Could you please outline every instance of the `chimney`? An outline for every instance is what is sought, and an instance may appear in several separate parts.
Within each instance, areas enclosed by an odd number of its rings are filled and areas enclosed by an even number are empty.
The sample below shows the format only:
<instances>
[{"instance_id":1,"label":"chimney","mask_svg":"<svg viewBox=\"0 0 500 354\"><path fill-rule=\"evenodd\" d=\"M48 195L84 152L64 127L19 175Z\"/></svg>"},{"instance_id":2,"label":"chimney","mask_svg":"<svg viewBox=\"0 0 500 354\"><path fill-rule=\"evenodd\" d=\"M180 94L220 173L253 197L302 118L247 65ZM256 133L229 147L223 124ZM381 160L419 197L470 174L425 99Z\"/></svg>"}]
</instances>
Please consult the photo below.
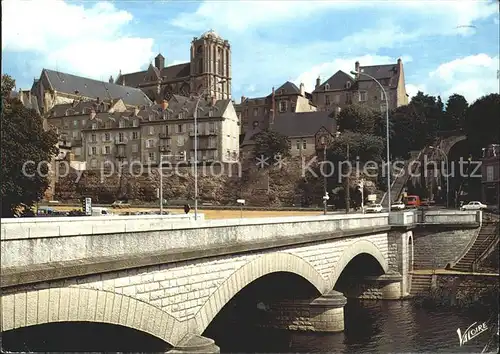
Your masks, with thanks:
<instances>
[{"instance_id":1,"label":"chimney","mask_svg":"<svg viewBox=\"0 0 500 354\"><path fill-rule=\"evenodd\" d=\"M398 58L397 63L399 65L401 65L402 61L401 58Z\"/></svg>"},{"instance_id":2,"label":"chimney","mask_svg":"<svg viewBox=\"0 0 500 354\"><path fill-rule=\"evenodd\" d=\"M318 88L320 86L321 82L320 76L318 76L316 80L316 83L315 88Z\"/></svg>"},{"instance_id":3,"label":"chimney","mask_svg":"<svg viewBox=\"0 0 500 354\"><path fill-rule=\"evenodd\" d=\"M96 111L93 109L92 108L90 115L90 119L88 120L93 120L96 116Z\"/></svg>"},{"instance_id":4,"label":"chimney","mask_svg":"<svg viewBox=\"0 0 500 354\"><path fill-rule=\"evenodd\" d=\"M241 102L239 103L243 103L245 101L246 97L242 95L241 98Z\"/></svg>"},{"instance_id":5,"label":"chimney","mask_svg":"<svg viewBox=\"0 0 500 354\"><path fill-rule=\"evenodd\" d=\"M305 97L305 88L303 83L300 83L300 95L303 97Z\"/></svg>"},{"instance_id":6,"label":"chimney","mask_svg":"<svg viewBox=\"0 0 500 354\"><path fill-rule=\"evenodd\" d=\"M161 104L162 110L166 110L168 108L168 104L169 105L167 100L163 100Z\"/></svg>"},{"instance_id":7,"label":"chimney","mask_svg":"<svg viewBox=\"0 0 500 354\"><path fill-rule=\"evenodd\" d=\"M109 78L108 82L112 84L114 83L114 80L112 74Z\"/></svg>"},{"instance_id":8,"label":"chimney","mask_svg":"<svg viewBox=\"0 0 500 354\"><path fill-rule=\"evenodd\" d=\"M355 71L359 73L360 71L360 65L359 61L356 61L355 64ZM358 79L360 75L358 73L355 78Z\"/></svg>"}]
</instances>

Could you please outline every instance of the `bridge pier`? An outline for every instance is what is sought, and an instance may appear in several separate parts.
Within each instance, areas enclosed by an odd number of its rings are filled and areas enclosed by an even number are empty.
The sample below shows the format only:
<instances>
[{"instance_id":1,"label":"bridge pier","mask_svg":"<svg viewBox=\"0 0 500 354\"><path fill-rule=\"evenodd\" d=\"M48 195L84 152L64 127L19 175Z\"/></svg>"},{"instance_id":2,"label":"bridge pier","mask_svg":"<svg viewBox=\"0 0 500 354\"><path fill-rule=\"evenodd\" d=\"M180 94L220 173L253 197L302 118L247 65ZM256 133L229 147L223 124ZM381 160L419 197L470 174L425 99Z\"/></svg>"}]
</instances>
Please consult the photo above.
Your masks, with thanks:
<instances>
[{"instance_id":1,"label":"bridge pier","mask_svg":"<svg viewBox=\"0 0 500 354\"><path fill-rule=\"evenodd\" d=\"M402 298L402 283L403 278L401 274L397 272L391 272L378 276L368 276L346 279L342 284L338 284L338 290L342 291L347 298L352 298L374 300L397 300Z\"/></svg>"},{"instance_id":2,"label":"bridge pier","mask_svg":"<svg viewBox=\"0 0 500 354\"><path fill-rule=\"evenodd\" d=\"M214 340L198 335L192 334L188 334L177 344L178 345L166 353L197 353L216 354L220 354L220 348L215 344Z\"/></svg>"},{"instance_id":3,"label":"bridge pier","mask_svg":"<svg viewBox=\"0 0 500 354\"><path fill-rule=\"evenodd\" d=\"M303 299L283 300L267 305L265 310L267 315L263 319L266 323L259 323L258 326L290 330L318 332L342 332L344 329L344 307L347 301L342 293L333 290L328 293L313 300L307 299Z\"/></svg>"}]
</instances>

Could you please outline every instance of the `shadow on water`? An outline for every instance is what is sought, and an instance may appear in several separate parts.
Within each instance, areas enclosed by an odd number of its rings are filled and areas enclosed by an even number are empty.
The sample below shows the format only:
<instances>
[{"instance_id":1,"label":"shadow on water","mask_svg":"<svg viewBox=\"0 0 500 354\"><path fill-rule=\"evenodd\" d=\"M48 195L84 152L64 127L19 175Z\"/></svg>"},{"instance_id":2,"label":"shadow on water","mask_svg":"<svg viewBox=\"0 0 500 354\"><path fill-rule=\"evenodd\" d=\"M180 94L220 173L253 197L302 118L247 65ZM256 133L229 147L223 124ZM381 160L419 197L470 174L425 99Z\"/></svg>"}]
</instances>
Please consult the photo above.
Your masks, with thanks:
<instances>
[{"instance_id":1,"label":"shadow on water","mask_svg":"<svg viewBox=\"0 0 500 354\"><path fill-rule=\"evenodd\" d=\"M220 321L210 330L212 338L217 337L216 343L220 346L222 352L324 352L347 353L406 352L449 352L480 353L491 337L492 331L484 332L461 347L457 331L458 327L463 332L475 322L482 323L490 318L491 313L475 311L430 310L416 307L409 301L363 301L350 299L345 308L345 331L341 333L315 333L297 332L256 328L242 318L236 322L224 323Z\"/></svg>"},{"instance_id":2,"label":"shadow on water","mask_svg":"<svg viewBox=\"0 0 500 354\"><path fill-rule=\"evenodd\" d=\"M161 340L151 335L121 326L101 323L77 322L60 322L27 327L8 331L2 333L2 352L120 352L165 352L171 347Z\"/></svg>"}]
</instances>

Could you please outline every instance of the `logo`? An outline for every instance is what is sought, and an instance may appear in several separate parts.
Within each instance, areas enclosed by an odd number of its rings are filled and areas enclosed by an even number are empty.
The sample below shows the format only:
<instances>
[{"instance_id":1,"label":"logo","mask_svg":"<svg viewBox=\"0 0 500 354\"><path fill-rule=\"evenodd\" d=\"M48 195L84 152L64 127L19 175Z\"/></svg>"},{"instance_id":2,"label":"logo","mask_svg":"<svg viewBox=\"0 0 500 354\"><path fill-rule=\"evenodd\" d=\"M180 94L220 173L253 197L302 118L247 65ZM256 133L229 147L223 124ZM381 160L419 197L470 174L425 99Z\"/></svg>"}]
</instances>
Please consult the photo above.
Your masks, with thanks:
<instances>
[{"instance_id":1,"label":"logo","mask_svg":"<svg viewBox=\"0 0 500 354\"><path fill-rule=\"evenodd\" d=\"M481 324L477 325L477 322L474 322L472 325L467 328L463 334L461 332L460 328L457 329L457 333L459 337L460 345L461 346L462 346L468 342L482 333L488 330L488 327L485 321Z\"/></svg>"}]
</instances>

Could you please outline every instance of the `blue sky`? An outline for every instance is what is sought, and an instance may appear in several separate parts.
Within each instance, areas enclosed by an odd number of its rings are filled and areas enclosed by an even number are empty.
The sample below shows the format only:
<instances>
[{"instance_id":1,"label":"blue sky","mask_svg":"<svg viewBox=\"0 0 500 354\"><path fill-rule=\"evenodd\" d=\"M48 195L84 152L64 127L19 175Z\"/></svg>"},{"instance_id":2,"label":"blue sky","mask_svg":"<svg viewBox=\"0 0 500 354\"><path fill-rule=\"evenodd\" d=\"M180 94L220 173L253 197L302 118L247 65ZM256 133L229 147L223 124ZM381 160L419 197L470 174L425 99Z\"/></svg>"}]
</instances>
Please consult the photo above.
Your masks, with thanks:
<instances>
[{"instance_id":1,"label":"blue sky","mask_svg":"<svg viewBox=\"0 0 500 354\"><path fill-rule=\"evenodd\" d=\"M499 5L497 1L325 1L183 1L179 0L153 1L114 1L110 2L46 0L2 0L2 46L3 72L13 76L21 88L29 88L44 67L107 81L110 75L116 77L120 69L125 73L145 69L160 49L169 64L189 61L190 40L211 28L232 43L232 59L233 97L238 103L241 95L251 97L269 94L273 88L288 80L312 89L318 75L324 81L338 70L351 71L357 59L363 65L391 63L402 57L408 94L413 95L419 90L445 98L457 91L471 101L485 94L499 91Z\"/></svg>"}]
</instances>

